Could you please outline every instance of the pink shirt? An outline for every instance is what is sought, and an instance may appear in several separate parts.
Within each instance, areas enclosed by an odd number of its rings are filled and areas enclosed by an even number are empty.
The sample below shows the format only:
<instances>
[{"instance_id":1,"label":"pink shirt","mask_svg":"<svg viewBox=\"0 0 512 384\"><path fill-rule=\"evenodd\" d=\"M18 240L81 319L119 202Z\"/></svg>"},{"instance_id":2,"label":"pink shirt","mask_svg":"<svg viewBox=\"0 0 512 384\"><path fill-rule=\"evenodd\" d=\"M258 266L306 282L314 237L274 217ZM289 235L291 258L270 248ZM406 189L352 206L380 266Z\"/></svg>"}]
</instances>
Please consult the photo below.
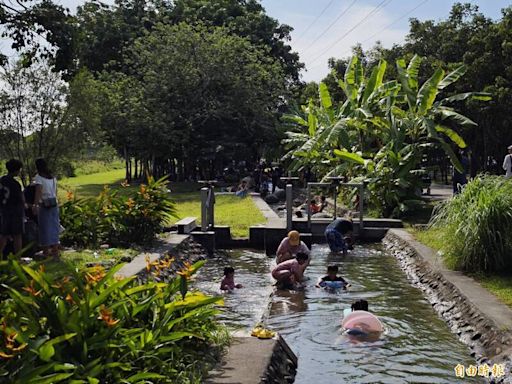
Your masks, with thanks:
<instances>
[{"instance_id":1,"label":"pink shirt","mask_svg":"<svg viewBox=\"0 0 512 384\"><path fill-rule=\"evenodd\" d=\"M289 242L288 236L281 241L276 253L277 255L277 262L280 263L283 261L281 256L279 255L285 255L283 254L288 253L294 257L299 253L304 253L308 255L309 257L310 252L308 248L305 244L305 243L301 241L298 245L294 246L292 246Z\"/></svg>"}]
</instances>

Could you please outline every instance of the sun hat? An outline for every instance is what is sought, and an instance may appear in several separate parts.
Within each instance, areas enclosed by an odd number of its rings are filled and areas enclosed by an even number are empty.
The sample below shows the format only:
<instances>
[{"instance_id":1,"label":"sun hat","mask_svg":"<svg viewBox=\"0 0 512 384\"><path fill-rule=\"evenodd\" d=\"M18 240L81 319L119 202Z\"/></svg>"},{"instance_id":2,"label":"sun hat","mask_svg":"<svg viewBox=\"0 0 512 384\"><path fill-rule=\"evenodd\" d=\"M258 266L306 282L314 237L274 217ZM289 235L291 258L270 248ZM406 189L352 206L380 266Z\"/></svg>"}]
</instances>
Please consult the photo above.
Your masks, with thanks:
<instances>
[{"instance_id":1,"label":"sun hat","mask_svg":"<svg viewBox=\"0 0 512 384\"><path fill-rule=\"evenodd\" d=\"M295 246L299 245L300 241L300 235L298 231L294 230L293 230L288 233L289 244L293 246Z\"/></svg>"},{"instance_id":2,"label":"sun hat","mask_svg":"<svg viewBox=\"0 0 512 384\"><path fill-rule=\"evenodd\" d=\"M510 145L507 147L509 151L510 150L512 149L512 145Z\"/></svg>"}]
</instances>

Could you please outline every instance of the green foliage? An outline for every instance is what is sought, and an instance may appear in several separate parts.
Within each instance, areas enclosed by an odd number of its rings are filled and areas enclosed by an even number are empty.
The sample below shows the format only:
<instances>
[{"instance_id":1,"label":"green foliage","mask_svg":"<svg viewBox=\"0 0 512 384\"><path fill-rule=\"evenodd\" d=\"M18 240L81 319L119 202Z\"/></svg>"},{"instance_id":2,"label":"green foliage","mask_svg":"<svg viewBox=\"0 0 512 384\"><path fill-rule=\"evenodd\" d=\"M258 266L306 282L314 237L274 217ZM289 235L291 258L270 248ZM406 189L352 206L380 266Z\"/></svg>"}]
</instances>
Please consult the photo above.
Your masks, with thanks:
<instances>
[{"instance_id":1,"label":"green foliage","mask_svg":"<svg viewBox=\"0 0 512 384\"><path fill-rule=\"evenodd\" d=\"M149 282L140 286L134 278L119 279L114 276L119 266L107 272L98 267L79 272L68 271L68 275L57 279L41 270L36 270L11 260L8 265L2 265L14 278L14 286L11 281L4 282L9 298L3 302L0 332L0 381L14 384L37 383L148 383L197 383L215 357L216 346L226 340L224 331L213 319L217 311L212 304L222 304L222 298L206 296L199 292L189 292L183 283L205 262L182 266L180 275L167 283ZM174 260L170 259L162 262L167 268Z\"/></svg>"},{"instance_id":2,"label":"green foliage","mask_svg":"<svg viewBox=\"0 0 512 384\"><path fill-rule=\"evenodd\" d=\"M448 155L457 169L461 170L462 166L453 151L451 143L463 149L467 144L452 127L475 124L469 119L448 106L450 101L442 97L441 90L464 75L465 68L461 65L445 76L444 71L438 68L431 77L421 84L419 77L420 57L414 56L408 64L402 59L397 60L397 79L385 81L387 62L382 60L374 66L369 78L365 77L363 62L355 55L347 65L343 80L337 79L346 99L340 103L333 103L327 85L321 82L319 88L319 104L312 99L302 107L302 114L285 116L285 120L293 130L287 132L288 138L284 142L290 150L283 158L292 160L291 167L295 171L307 166L322 177L345 175L355 181L368 183L371 205L380 211L382 216L398 216L417 207L420 203L418 193L421 189L421 176L424 172L420 167L423 156L429 148L440 148ZM480 97L480 94L466 93L464 97Z\"/></svg>"},{"instance_id":3,"label":"green foliage","mask_svg":"<svg viewBox=\"0 0 512 384\"><path fill-rule=\"evenodd\" d=\"M452 268L473 272L497 272L512 269L512 238L510 234L512 230L512 181L496 176L479 176L466 185L462 192L451 199L439 205L435 208L430 227L440 230L440 242L448 265Z\"/></svg>"},{"instance_id":4,"label":"green foliage","mask_svg":"<svg viewBox=\"0 0 512 384\"><path fill-rule=\"evenodd\" d=\"M171 201L165 178L156 181L149 177L148 185L142 183L137 191L126 196L121 196L106 185L103 191L95 198L76 199L70 192L69 200L61 206L61 223L66 228L61 239L64 244L74 245L82 247L95 247L104 242L114 246L136 244L148 244L154 239L156 234L161 232L162 227L175 213L174 203Z\"/></svg>"}]
</instances>

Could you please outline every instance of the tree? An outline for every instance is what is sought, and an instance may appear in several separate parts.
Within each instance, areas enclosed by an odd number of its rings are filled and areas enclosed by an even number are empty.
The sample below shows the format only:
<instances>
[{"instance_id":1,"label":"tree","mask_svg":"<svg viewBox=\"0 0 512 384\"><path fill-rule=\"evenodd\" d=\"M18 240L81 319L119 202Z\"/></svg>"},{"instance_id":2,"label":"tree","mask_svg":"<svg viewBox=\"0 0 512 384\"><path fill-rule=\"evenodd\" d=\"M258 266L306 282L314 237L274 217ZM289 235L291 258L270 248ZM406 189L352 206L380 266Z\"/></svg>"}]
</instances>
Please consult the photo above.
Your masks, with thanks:
<instances>
[{"instance_id":1,"label":"tree","mask_svg":"<svg viewBox=\"0 0 512 384\"><path fill-rule=\"evenodd\" d=\"M7 37L13 40L12 48L22 53L24 66L29 65L36 57L41 56L50 62L58 72L70 67L73 57L73 48L74 26L73 19L68 10L50 0L19 0L11 2L6 0L0 0L0 27L2 27L2 37ZM6 64L8 60L5 55L0 54L0 65Z\"/></svg>"},{"instance_id":2,"label":"tree","mask_svg":"<svg viewBox=\"0 0 512 384\"><path fill-rule=\"evenodd\" d=\"M333 104L326 84L319 83L319 106L311 100L308 106L303 108L306 116L288 116L287 120L296 124L296 130L288 133L289 139L285 142L292 148L285 157L295 159L291 166L297 169L304 166L312 166L322 177L340 174L367 182L373 204L384 216L397 215L418 199L417 194L421 173L419 166L426 148L437 146L443 149L458 170L462 167L447 140L461 148L465 148L465 142L453 128L459 126L476 125L473 121L455 111L449 103L468 99L489 100L489 95L480 93L462 93L446 98L441 96L443 90L457 81L465 73L465 67L461 65L447 75L440 67L422 85L419 81L419 71L421 60L418 56L413 57L408 66L403 59L397 60L398 79L384 82L387 63L383 60L374 68L367 79L361 62L355 55L348 64L343 81L338 82L345 96L345 101L339 104Z\"/></svg>"},{"instance_id":3,"label":"tree","mask_svg":"<svg viewBox=\"0 0 512 384\"><path fill-rule=\"evenodd\" d=\"M87 112L85 107L90 95L83 90L77 91L74 84L70 86L61 80L59 74L52 71L48 64L42 63L26 68L20 63L9 66L5 66L0 74L0 118L2 122L0 129L0 134L5 153L9 157L19 158L24 164L24 173L22 177L24 182L35 173L34 166L34 160L39 157L45 157L53 167L60 167L63 161L73 156L80 148L82 143L87 140L89 132L84 121L84 116L91 116L91 111Z\"/></svg>"}]
</instances>

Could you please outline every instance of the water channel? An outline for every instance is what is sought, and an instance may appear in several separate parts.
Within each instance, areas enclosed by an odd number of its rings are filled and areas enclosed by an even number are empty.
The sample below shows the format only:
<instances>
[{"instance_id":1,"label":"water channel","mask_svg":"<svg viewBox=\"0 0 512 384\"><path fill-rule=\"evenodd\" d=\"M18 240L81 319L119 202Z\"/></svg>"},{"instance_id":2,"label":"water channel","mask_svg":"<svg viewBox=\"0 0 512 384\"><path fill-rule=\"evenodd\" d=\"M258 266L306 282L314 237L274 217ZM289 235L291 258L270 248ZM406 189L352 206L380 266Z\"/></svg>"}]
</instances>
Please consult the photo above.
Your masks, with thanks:
<instances>
[{"instance_id":1,"label":"water channel","mask_svg":"<svg viewBox=\"0 0 512 384\"><path fill-rule=\"evenodd\" d=\"M271 299L270 311L267 312L269 296L273 291L270 269L273 261L262 254L251 251L230 251L223 257L208 263L197 276L196 286L201 290L217 295L224 265L232 265L236 268L235 281L244 285L237 293L225 295L225 309L220 319L231 327L249 330L265 315L265 324L270 328L280 332L299 359L299 366L295 382L300 384L313 383L455 383L461 381L455 377L454 368L457 364L469 365L474 363L466 346L462 344L433 310L420 291L410 285L395 259L384 250L380 244L359 246L346 257L330 254L326 245L314 245L312 251L312 262L305 274L310 278L304 291L275 291ZM351 302L360 298L367 299L371 309L384 323L386 330L378 340L355 340L341 333L340 326L343 310L350 307ZM339 265L342 276L352 284L348 291L333 293L315 287L316 279L324 274L329 264ZM466 377L463 382L480 382Z\"/></svg>"}]
</instances>

